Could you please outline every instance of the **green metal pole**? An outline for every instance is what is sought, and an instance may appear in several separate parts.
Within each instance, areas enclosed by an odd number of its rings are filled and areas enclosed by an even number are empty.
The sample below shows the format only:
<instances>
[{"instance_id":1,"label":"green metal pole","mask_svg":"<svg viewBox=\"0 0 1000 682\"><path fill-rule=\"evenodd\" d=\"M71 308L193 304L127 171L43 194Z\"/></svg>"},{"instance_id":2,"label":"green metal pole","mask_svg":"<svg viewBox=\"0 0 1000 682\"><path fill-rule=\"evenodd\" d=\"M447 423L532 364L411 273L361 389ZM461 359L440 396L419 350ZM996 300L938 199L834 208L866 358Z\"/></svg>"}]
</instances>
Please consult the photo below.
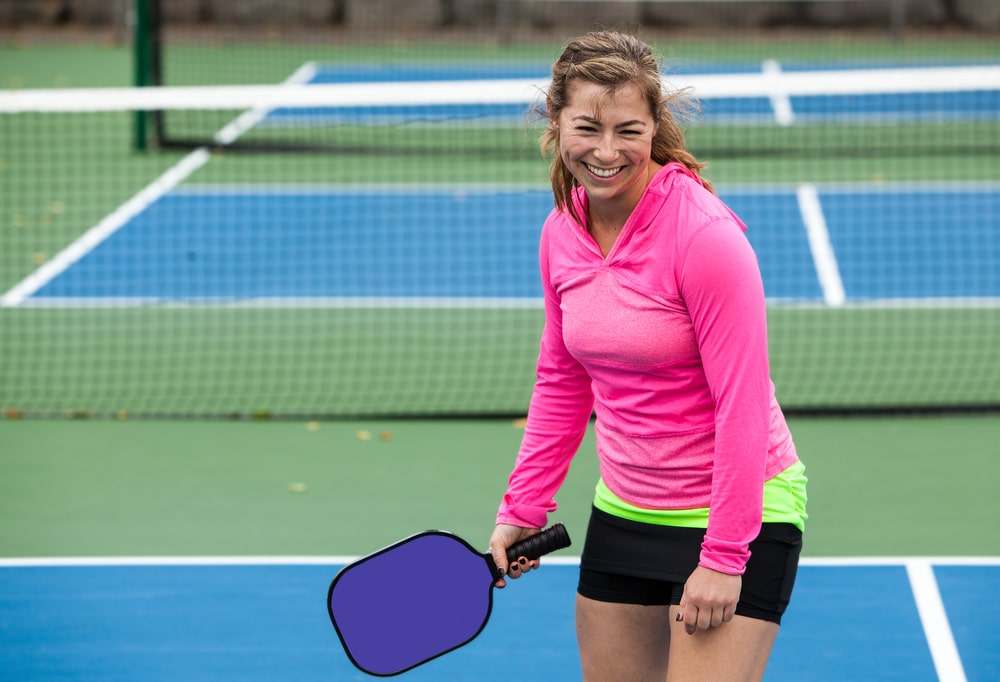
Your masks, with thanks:
<instances>
[{"instance_id":1,"label":"green metal pole","mask_svg":"<svg viewBox=\"0 0 1000 682\"><path fill-rule=\"evenodd\" d=\"M135 11L133 33L134 85L138 87L144 87L150 84L150 45L149 22L149 5L148 0L135 0ZM135 148L139 151L145 151L147 147L147 112L138 109L134 115L134 134Z\"/></svg>"}]
</instances>

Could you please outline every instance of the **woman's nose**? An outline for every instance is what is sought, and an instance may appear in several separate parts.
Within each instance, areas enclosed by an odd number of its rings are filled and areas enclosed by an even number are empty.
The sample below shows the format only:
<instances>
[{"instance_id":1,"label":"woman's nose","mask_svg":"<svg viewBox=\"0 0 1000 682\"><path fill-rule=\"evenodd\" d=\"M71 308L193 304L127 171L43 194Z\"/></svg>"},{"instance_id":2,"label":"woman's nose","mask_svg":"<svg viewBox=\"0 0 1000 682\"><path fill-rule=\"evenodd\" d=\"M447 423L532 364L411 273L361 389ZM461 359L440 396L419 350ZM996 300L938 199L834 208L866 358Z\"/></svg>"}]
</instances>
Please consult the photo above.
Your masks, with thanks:
<instances>
[{"instance_id":1,"label":"woman's nose","mask_svg":"<svg viewBox=\"0 0 1000 682\"><path fill-rule=\"evenodd\" d=\"M609 134L601 135L598 141L595 151L595 155L602 160L606 161L615 158L617 151L616 153L613 134Z\"/></svg>"}]
</instances>

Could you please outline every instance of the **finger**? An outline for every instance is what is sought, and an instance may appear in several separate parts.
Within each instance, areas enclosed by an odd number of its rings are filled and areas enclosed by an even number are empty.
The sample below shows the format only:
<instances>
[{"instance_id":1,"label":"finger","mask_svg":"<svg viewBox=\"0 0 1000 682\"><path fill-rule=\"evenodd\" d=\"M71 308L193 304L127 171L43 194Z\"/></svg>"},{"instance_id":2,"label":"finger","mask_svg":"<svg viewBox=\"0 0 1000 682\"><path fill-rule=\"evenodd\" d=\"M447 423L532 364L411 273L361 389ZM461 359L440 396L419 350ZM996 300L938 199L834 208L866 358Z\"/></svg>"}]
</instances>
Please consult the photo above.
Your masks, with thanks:
<instances>
[{"instance_id":1,"label":"finger","mask_svg":"<svg viewBox=\"0 0 1000 682\"><path fill-rule=\"evenodd\" d=\"M717 627L721 626L724 621L725 614L723 609L717 608L712 610L710 622L712 627Z\"/></svg>"},{"instance_id":2,"label":"finger","mask_svg":"<svg viewBox=\"0 0 1000 682\"><path fill-rule=\"evenodd\" d=\"M693 606L686 605L682 602L676 615L675 620L682 623L686 633L690 635L695 633L697 629L698 609Z\"/></svg>"},{"instance_id":3,"label":"finger","mask_svg":"<svg viewBox=\"0 0 1000 682\"><path fill-rule=\"evenodd\" d=\"M514 561L509 564L508 572L508 576L512 579L516 579L520 577L524 571L521 561Z\"/></svg>"},{"instance_id":4,"label":"finger","mask_svg":"<svg viewBox=\"0 0 1000 682\"><path fill-rule=\"evenodd\" d=\"M538 568L539 564L538 560L530 560L522 555L517 561L512 563L511 565L518 564L518 569L522 575L533 570Z\"/></svg>"},{"instance_id":5,"label":"finger","mask_svg":"<svg viewBox=\"0 0 1000 682\"><path fill-rule=\"evenodd\" d=\"M494 582L494 586L498 588L502 588L506 587L507 583L505 579L509 572L498 566L497 569L499 576Z\"/></svg>"},{"instance_id":6,"label":"finger","mask_svg":"<svg viewBox=\"0 0 1000 682\"><path fill-rule=\"evenodd\" d=\"M498 544L490 543L490 550L494 564L497 568L501 576L505 575L509 571L508 561L506 555L506 549Z\"/></svg>"},{"instance_id":7,"label":"finger","mask_svg":"<svg viewBox=\"0 0 1000 682\"><path fill-rule=\"evenodd\" d=\"M697 620L697 628L703 631L708 630L712 625L713 609L708 608L706 609L699 609Z\"/></svg>"},{"instance_id":8,"label":"finger","mask_svg":"<svg viewBox=\"0 0 1000 682\"><path fill-rule=\"evenodd\" d=\"M506 554L504 549L491 541L490 550L494 564L500 577L494 583L495 587L502 588L506 586L506 582L503 577L507 575L509 569Z\"/></svg>"},{"instance_id":9,"label":"finger","mask_svg":"<svg viewBox=\"0 0 1000 682\"><path fill-rule=\"evenodd\" d=\"M682 598L681 603L677 605L677 610L674 617L675 622L680 623L684 623L684 627L687 632L688 627L688 623L687 619L688 617L686 613L687 608L684 603Z\"/></svg>"}]
</instances>

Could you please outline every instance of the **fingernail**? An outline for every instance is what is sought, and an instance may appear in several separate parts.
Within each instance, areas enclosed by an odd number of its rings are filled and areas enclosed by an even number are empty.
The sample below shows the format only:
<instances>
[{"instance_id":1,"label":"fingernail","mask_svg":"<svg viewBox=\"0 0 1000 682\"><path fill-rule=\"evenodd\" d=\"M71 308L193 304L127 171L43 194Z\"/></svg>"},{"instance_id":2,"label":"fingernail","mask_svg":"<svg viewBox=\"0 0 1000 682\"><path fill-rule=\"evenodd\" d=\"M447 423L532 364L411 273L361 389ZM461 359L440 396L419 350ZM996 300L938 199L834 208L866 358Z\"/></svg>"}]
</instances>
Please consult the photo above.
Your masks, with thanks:
<instances>
[{"instance_id":1,"label":"fingernail","mask_svg":"<svg viewBox=\"0 0 1000 682\"><path fill-rule=\"evenodd\" d=\"M523 557L521 557L520 559L519 557L518 563L523 566L527 564L527 559Z\"/></svg>"},{"instance_id":2,"label":"fingernail","mask_svg":"<svg viewBox=\"0 0 1000 682\"><path fill-rule=\"evenodd\" d=\"M683 617L682 613L681 612L677 612L675 620L678 622L682 621Z\"/></svg>"}]
</instances>

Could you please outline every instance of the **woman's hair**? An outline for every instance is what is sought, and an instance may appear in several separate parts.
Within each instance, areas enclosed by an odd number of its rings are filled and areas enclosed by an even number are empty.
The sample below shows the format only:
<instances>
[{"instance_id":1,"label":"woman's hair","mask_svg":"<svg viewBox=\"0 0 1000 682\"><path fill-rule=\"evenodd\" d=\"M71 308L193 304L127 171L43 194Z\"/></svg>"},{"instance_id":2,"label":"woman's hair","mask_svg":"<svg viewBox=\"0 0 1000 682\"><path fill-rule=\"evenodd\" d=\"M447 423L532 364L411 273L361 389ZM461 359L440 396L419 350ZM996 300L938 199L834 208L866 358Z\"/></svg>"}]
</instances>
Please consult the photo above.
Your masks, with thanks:
<instances>
[{"instance_id":1,"label":"woman's hair","mask_svg":"<svg viewBox=\"0 0 1000 682\"><path fill-rule=\"evenodd\" d=\"M660 164L678 161L697 175L703 167L687 149L681 125L697 112L697 103L682 92L667 92L664 88L659 64L647 44L632 35L613 31L601 31L586 34L570 42L552 68L552 80L547 92L545 114L550 122L557 120L568 100L570 82L583 81L605 86L609 96L628 85L636 87L648 102L657 130L652 142L651 159ZM556 206L569 211L582 224L571 198L577 182L562 160L559 150L559 130L550 123L540 137L542 153L551 159L550 175ZM702 180L706 187L712 188L707 181Z\"/></svg>"}]
</instances>

